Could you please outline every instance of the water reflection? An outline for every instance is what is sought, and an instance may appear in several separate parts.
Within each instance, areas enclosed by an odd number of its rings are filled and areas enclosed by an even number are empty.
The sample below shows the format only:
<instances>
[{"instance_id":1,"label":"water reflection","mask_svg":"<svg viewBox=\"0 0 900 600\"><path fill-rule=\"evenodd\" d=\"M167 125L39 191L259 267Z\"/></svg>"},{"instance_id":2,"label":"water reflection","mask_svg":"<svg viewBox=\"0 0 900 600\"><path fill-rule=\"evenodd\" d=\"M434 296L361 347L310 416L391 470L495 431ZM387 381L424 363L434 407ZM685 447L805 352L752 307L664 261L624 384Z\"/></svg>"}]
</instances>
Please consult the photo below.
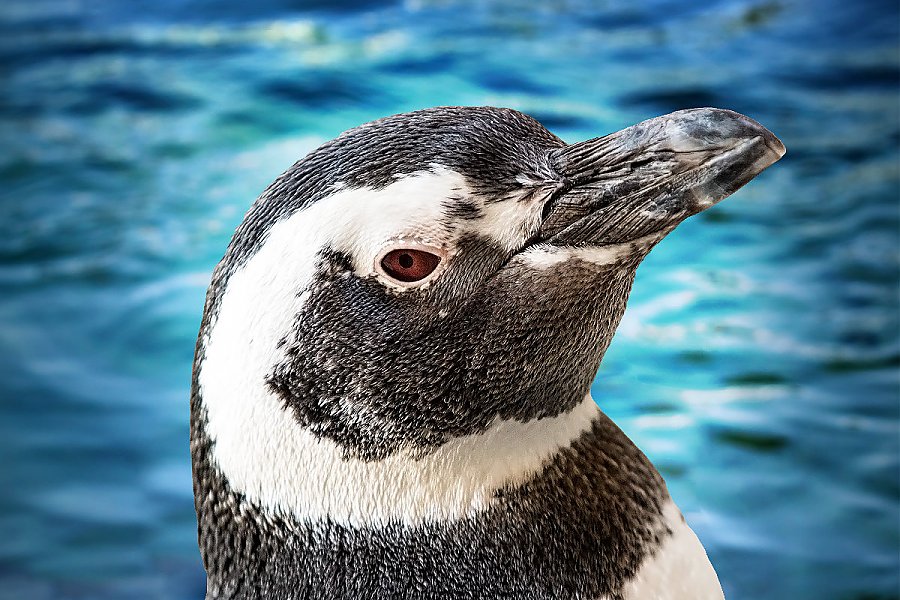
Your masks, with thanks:
<instances>
[{"instance_id":1,"label":"water reflection","mask_svg":"<svg viewBox=\"0 0 900 600\"><path fill-rule=\"evenodd\" d=\"M302 154L346 128L388 113L441 104L493 104L525 109L569 141L591 137L660 113L691 106L716 105L748 113L776 132L790 149L786 157L751 186L668 237L640 270L629 313L594 385L594 396L659 466L715 562L730 598L896 598L898 582L898 267L898 9L895 2L717 0L712 2L484 4L455 1L307 3L303 11L281 0L223 4L166 0L134 10L128 3L13 0L0 8L0 71L5 83L0 105L0 375L2 468L0 472L0 596L12 598L201 598L203 582L196 550L187 441L187 393L192 349L209 274L248 204L269 181Z\"/></svg>"}]
</instances>

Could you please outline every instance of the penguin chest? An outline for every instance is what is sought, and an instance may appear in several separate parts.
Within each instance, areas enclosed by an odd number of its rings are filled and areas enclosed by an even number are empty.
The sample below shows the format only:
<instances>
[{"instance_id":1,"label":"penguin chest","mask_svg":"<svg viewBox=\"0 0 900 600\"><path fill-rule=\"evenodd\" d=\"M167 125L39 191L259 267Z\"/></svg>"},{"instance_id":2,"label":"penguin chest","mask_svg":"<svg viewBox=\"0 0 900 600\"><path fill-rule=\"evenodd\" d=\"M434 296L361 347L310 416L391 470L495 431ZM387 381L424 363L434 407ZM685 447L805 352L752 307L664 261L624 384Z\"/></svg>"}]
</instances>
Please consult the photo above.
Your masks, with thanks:
<instances>
[{"instance_id":1,"label":"penguin chest","mask_svg":"<svg viewBox=\"0 0 900 600\"><path fill-rule=\"evenodd\" d=\"M201 469L197 475L205 493L199 494L200 538L208 574L210 598L337 599L358 598L435 598L561 600L717 599L723 597L716 576L701 545L669 497L662 478L646 458L609 419L600 413L581 436L549 458L538 473L522 482L496 489L479 510L460 516L434 516L411 523L398 519L380 519L376 522L350 523L343 514L295 516L254 502L230 489L227 480L212 469Z\"/></svg>"}]
</instances>

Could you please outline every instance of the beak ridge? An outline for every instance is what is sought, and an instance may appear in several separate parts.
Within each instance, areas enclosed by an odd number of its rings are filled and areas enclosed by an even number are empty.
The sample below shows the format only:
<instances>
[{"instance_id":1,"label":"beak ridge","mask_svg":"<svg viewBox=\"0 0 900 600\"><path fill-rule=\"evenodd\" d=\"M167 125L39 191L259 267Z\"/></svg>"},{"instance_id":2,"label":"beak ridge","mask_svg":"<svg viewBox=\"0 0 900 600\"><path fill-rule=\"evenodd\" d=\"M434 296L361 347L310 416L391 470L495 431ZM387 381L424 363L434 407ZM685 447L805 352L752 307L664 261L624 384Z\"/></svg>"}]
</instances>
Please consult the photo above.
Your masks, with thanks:
<instances>
[{"instance_id":1,"label":"beak ridge","mask_svg":"<svg viewBox=\"0 0 900 600\"><path fill-rule=\"evenodd\" d=\"M688 217L710 207L734 192L784 155L785 147L777 137L753 119L729 110L702 108L679 111L646 121L609 135L556 149L549 156L551 164L565 182L564 191L551 200L546 208L540 234L542 240L563 245L602 245L627 242L656 233L659 239Z\"/></svg>"}]
</instances>

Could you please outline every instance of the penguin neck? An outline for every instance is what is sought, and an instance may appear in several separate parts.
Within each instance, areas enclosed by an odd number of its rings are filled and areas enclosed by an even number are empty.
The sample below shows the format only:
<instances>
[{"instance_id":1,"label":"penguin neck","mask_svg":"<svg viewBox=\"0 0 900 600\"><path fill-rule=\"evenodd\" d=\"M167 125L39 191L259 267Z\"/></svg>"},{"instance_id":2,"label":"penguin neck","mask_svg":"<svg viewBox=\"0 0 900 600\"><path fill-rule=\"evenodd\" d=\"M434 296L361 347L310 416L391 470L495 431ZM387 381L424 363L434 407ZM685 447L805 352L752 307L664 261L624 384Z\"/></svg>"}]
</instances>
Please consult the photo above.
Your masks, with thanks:
<instances>
[{"instance_id":1,"label":"penguin neck","mask_svg":"<svg viewBox=\"0 0 900 600\"><path fill-rule=\"evenodd\" d=\"M192 418L192 442L195 466L195 486L203 493L204 480L223 480L230 490L266 512L298 522L313 523L327 521L351 527L360 527L399 523L410 526L461 519L481 513L496 503L501 491L515 489L538 474L550 460L590 430L600 411L589 395L573 409L555 416L525 422L496 419L484 432L453 438L426 455L411 448L374 462L348 457L343 447L298 426L292 415L273 398L256 398L254 403L230 401L226 398L211 398L201 401L197 393Z\"/></svg>"},{"instance_id":2,"label":"penguin neck","mask_svg":"<svg viewBox=\"0 0 900 600\"><path fill-rule=\"evenodd\" d=\"M312 484L293 507L275 507L252 499L246 490L237 489L218 461L215 444L205 431L208 415L195 393L192 405L192 447L199 540L207 575L208 598L239 598L254 589L264 597L341 599L367 597L377 588L392 596L408 596L411 590L432 590L435 598L480 590L480 597L561 598L564 590L582 590L589 598L622 598L625 586L646 558L657 552L678 522L662 480L647 459L590 399L564 416L522 424L497 423L485 433L481 444L458 439L428 471L418 465L429 458L394 460L392 472L384 464L360 478L340 482L347 464L332 463L320 469L312 463L315 451L294 469ZM467 458L466 452L474 452L494 463L514 463L520 466L504 479ZM559 446L539 461L538 440L542 436L555 437ZM521 455L532 454L535 471L522 471ZM324 515L313 520L300 504L315 506ZM453 486L434 485L442 476L455 482ZM355 508L354 519L349 519L342 502ZM474 487L482 494L476 502L467 490ZM405 488L414 488L418 493L407 497ZM452 519L450 508L465 515ZM287 471L281 486L293 480ZM575 440L564 441L574 431ZM373 494L366 485L381 491Z\"/></svg>"}]
</instances>

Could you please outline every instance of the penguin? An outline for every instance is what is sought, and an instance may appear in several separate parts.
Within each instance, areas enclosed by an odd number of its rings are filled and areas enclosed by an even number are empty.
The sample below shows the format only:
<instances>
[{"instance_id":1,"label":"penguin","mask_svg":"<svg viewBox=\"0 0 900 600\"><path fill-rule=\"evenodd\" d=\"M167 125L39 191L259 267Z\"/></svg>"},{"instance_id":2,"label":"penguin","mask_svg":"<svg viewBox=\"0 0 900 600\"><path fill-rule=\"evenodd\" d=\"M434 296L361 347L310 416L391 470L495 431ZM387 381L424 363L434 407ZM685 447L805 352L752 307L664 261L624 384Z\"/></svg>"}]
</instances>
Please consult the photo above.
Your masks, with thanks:
<instances>
[{"instance_id":1,"label":"penguin","mask_svg":"<svg viewBox=\"0 0 900 600\"><path fill-rule=\"evenodd\" d=\"M346 131L299 160L265 189L246 214L210 280L193 366L190 432L199 546L207 575L207 599L498 599L561 600L716 599L724 597L715 571L651 462L599 408L588 391L622 316L637 267L655 245L685 219L718 203L780 158L786 149L772 133L745 115L709 107L673 112L598 138L568 145L521 111L489 107L438 107L383 118Z\"/></svg>"}]
</instances>

